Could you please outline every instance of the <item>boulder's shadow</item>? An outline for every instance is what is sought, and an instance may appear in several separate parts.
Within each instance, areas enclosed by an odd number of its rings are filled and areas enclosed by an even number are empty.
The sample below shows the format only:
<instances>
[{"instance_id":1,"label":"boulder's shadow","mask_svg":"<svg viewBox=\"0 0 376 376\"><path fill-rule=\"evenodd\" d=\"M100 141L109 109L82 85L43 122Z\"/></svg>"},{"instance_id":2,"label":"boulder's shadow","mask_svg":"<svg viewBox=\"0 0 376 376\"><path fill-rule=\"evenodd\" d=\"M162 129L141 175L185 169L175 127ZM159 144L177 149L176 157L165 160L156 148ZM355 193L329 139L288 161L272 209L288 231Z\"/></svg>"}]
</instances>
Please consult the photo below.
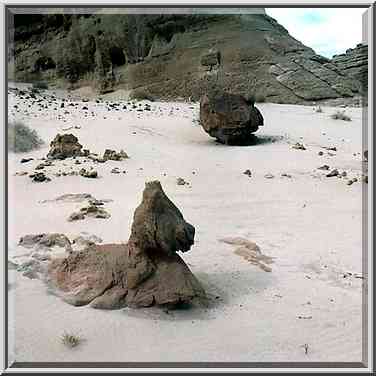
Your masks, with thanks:
<instances>
[{"instance_id":1,"label":"boulder's shadow","mask_svg":"<svg viewBox=\"0 0 376 376\"><path fill-rule=\"evenodd\" d=\"M257 135L251 134L248 138L236 143L230 143L226 145L216 140L213 141L218 145L229 146L252 146L268 144L280 142L282 141L284 137L283 136L261 135Z\"/></svg>"}]
</instances>

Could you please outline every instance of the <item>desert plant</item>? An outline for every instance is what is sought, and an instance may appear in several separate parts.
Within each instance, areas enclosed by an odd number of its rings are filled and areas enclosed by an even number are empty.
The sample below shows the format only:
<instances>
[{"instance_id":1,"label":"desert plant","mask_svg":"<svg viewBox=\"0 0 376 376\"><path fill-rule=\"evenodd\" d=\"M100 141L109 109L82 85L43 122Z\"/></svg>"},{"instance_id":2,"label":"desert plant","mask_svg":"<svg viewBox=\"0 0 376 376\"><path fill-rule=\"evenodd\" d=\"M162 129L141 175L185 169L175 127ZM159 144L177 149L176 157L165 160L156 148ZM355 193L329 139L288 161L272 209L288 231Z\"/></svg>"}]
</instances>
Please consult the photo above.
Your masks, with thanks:
<instances>
[{"instance_id":1,"label":"desert plant","mask_svg":"<svg viewBox=\"0 0 376 376\"><path fill-rule=\"evenodd\" d=\"M338 110L333 114L331 116L332 119L339 120L350 121L352 120L350 116L346 115L344 110L342 111Z\"/></svg>"},{"instance_id":2,"label":"desert plant","mask_svg":"<svg viewBox=\"0 0 376 376\"><path fill-rule=\"evenodd\" d=\"M323 111L321 107L322 106L319 106L315 108L315 112L318 113L322 113Z\"/></svg>"},{"instance_id":3,"label":"desert plant","mask_svg":"<svg viewBox=\"0 0 376 376\"><path fill-rule=\"evenodd\" d=\"M62 343L66 346L70 348L73 348L77 346L81 343L82 339L79 335L75 334L67 333L69 332L65 332L61 335L60 339Z\"/></svg>"},{"instance_id":4,"label":"desert plant","mask_svg":"<svg viewBox=\"0 0 376 376\"><path fill-rule=\"evenodd\" d=\"M19 121L15 121L8 124L8 138L9 150L17 153L20 152L27 152L38 148L43 145L43 140L38 136L37 132Z\"/></svg>"},{"instance_id":5,"label":"desert plant","mask_svg":"<svg viewBox=\"0 0 376 376\"><path fill-rule=\"evenodd\" d=\"M154 101L154 97L146 90L141 88L139 88L131 91L129 97L133 100L145 100Z\"/></svg>"},{"instance_id":6,"label":"desert plant","mask_svg":"<svg viewBox=\"0 0 376 376\"><path fill-rule=\"evenodd\" d=\"M44 90L48 89L48 84L45 82L41 82L37 81L39 82L35 82L32 84L32 88L35 89L39 89Z\"/></svg>"}]
</instances>

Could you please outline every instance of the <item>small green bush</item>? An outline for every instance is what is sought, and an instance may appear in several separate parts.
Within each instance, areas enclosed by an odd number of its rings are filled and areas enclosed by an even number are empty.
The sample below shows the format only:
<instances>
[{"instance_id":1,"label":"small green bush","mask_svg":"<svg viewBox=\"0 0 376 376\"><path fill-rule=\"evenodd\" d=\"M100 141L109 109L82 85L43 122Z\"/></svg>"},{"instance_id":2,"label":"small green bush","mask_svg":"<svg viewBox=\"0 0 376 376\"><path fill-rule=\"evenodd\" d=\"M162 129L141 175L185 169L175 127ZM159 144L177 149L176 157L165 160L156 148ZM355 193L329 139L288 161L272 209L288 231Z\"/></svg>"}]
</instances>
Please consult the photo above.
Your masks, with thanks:
<instances>
[{"instance_id":1,"label":"small green bush","mask_svg":"<svg viewBox=\"0 0 376 376\"><path fill-rule=\"evenodd\" d=\"M9 123L8 128L8 140L9 150L17 153L20 152L28 152L32 150L37 149L43 145L43 141L38 135L36 131L32 129L20 122L17 121Z\"/></svg>"},{"instance_id":2,"label":"small green bush","mask_svg":"<svg viewBox=\"0 0 376 376\"><path fill-rule=\"evenodd\" d=\"M140 88L139 89L135 89L131 91L129 96L131 100L146 100L153 101L155 100L153 96L148 92L144 89Z\"/></svg>"},{"instance_id":3,"label":"small green bush","mask_svg":"<svg viewBox=\"0 0 376 376\"><path fill-rule=\"evenodd\" d=\"M344 109L343 111L339 111L339 110L330 116L332 117L330 118L337 120L351 121L352 120L350 116L346 115Z\"/></svg>"}]
</instances>

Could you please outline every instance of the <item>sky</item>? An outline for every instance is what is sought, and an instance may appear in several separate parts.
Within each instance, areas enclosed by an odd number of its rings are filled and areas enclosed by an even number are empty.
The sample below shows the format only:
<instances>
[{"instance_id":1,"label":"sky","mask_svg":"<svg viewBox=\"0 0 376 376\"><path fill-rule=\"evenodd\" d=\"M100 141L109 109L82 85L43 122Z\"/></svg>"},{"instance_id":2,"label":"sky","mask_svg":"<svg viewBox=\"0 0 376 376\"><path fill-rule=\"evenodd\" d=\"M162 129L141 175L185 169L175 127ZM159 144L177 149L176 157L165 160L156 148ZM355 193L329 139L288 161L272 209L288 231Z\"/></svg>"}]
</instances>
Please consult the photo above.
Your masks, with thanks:
<instances>
[{"instance_id":1,"label":"sky","mask_svg":"<svg viewBox=\"0 0 376 376\"><path fill-rule=\"evenodd\" d=\"M346 49L350 48L354 48L357 44L362 42L362 14L366 12L366 8L270 8L266 8L266 13L278 21L281 25L285 27L294 38L300 41L307 46L313 48L315 52L326 57L330 58L335 54L345 53Z\"/></svg>"}]
</instances>

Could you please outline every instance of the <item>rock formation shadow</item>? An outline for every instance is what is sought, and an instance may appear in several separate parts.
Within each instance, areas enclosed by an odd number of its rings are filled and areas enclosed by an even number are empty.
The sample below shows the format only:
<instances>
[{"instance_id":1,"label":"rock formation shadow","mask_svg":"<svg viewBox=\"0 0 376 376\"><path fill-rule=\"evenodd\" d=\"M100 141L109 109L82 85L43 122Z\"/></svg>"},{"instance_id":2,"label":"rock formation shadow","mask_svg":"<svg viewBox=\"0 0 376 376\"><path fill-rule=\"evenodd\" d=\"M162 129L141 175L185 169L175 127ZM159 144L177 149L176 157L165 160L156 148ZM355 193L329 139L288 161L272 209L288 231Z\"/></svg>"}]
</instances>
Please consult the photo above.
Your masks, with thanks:
<instances>
[{"instance_id":1,"label":"rock formation shadow","mask_svg":"<svg viewBox=\"0 0 376 376\"><path fill-rule=\"evenodd\" d=\"M231 306L242 302L243 298L248 295L252 295L267 288L272 284L273 278L271 274L261 271L255 267L253 267L246 270L223 271L207 272L200 272L196 273L197 278L199 279L205 290L208 298L208 306L209 310L226 306Z\"/></svg>"}]
</instances>

